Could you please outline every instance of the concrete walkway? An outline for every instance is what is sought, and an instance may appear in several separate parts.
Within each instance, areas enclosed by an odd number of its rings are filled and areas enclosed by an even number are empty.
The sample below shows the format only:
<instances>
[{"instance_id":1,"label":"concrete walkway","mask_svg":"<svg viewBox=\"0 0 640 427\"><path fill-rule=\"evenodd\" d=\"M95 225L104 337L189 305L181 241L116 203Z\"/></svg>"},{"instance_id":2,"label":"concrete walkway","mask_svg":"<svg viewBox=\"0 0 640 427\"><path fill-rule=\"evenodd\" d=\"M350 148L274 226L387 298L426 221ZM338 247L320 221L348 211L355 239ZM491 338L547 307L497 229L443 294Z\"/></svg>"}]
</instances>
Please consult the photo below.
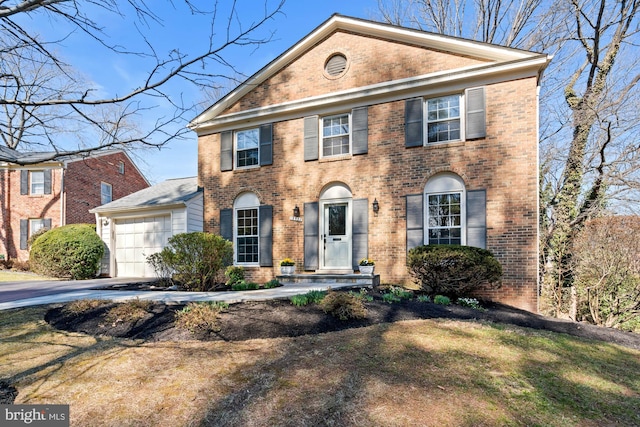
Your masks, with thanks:
<instances>
[{"instance_id":1,"label":"concrete walkway","mask_svg":"<svg viewBox=\"0 0 640 427\"><path fill-rule=\"evenodd\" d=\"M182 303L194 301L222 301L230 303L288 298L293 295L304 294L312 290L325 290L330 286L326 284L302 283L296 283L270 289L264 289L248 291L198 292L164 291L123 291L100 289L80 289L4 302L0 302L0 310L56 303L62 303L82 299L100 299L111 300L119 302L134 299L161 301L167 303ZM334 289L354 286L349 283L336 283L329 285ZM103 287L113 285L109 279L97 279L96 282ZM45 287L61 285L60 281L41 283ZM119 279L117 283L121 284L127 280ZM129 280L129 282L140 282L144 280Z\"/></svg>"}]
</instances>

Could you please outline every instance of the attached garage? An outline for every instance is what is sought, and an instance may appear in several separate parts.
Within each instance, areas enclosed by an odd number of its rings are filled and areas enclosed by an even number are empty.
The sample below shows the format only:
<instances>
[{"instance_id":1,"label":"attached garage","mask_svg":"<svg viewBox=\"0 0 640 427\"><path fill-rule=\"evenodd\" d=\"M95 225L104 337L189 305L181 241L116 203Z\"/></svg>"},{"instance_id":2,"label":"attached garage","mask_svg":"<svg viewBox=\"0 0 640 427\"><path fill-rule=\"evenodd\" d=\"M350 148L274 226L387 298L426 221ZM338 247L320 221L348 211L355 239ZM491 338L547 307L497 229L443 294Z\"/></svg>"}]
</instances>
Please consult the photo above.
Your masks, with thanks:
<instances>
[{"instance_id":1,"label":"attached garage","mask_svg":"<svg viewBox=\"0 0 640 427\"><path fill-rule=\"evenodd\" d=\"M203 195L197 184L197 178L184 178L169 180L91 210L96 216L97 232L105 243L106 249L101 271L102 275L114 277L155 277L155 273L146 261L147 256L162 250L172 235L203 230Z\"/></svg>"}]
</instances>

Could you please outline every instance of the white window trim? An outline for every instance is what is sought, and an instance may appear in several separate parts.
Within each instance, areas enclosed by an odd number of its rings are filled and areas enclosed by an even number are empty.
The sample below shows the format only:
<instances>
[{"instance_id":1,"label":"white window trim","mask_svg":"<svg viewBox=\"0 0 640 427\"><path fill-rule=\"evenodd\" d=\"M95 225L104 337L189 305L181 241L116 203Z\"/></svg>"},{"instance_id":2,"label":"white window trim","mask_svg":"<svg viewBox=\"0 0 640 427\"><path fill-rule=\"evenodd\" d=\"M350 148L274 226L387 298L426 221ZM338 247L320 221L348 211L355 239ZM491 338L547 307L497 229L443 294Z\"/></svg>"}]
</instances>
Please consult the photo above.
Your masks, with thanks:
<instances>
[{"instance_id":1,"label":"white window trim","mask_svg":"<svg viewBox=\"0 0 640 427\"><path fill-rule=\"evenodd\" d=\"M240 170L256 168L260 168L260 126L236 130L233 133L233 161L234 169ZM258 133L257 159L257 163L253 165L241 166L238 165L238 155L239 151L248 151L248 149L239 150L238 147L237 137L239 133L249 131L251 131L255 129Z\"/></svg>"},{"instance_id":2,"label":"white window trim","mask_svg":"<svg viewBox=\"0 0 640 427\"><path fill-rule=\"evenodd\" d=\"M353 135L352 122L352 116L351 112L346 112L340 113L323 116L320 117L318 125L319 127L319 157L329 159L334 158L338 158L346 156L351 156L353 151L352 142ZM348 153L344 153L335 155L324 156L324 137L323 133L324 123L324 119L328 119L332 118L345 116L345 114L348 118L349 134L348 133L349 141L349 149Z\"/></svg>"},{"instance_id":3,"label":"white window trim","mask_svg":"<svg viewBox=\"0 0 640 427\"><path fill-rule=\"evenodd\" d=\"M452 194L460 194L460 213L461 245L466 245L467 228L466 223L466 187L463 180L455 174L451 173L441 173L429 179L426 185L423 193L424 231L424 244L429 246L429 196Z\"/></svg>"},{"instance_id":4,"label":"white window trim","mask_svg":"<svg viewBox=\"0 0 640 427\"><path fill-rule=\"evenodd\" d=\"M436 146L458 142L464 142L466 137L465 132L466 126L465 122L466 116L466 105L464 92L462 93L457 92L453 93L447 93L426 97L423 100L423 146ZM451 96L454 95L459 95L459 103L460 139L428 143L428 127L429 123L428 116L428 101L438 98Z\"/></svg>"},{"instance_id":5,"label":"white window trim","mask_svg":"<svg viewBox=\"0 0 640 427\"><path fill-rule=\"evenodd\" d=\"M110 202L113 201L113 189L111 184L105 182L101 182L100 190L101 204L105 204ZM104 201L104 195L103 188L105 188L108 187L110 191L110 200L107 202Z\"/></svg>"},{"instance_id":6,"label":"white window trim","mask_svg":"<svg viewBox=\"0 0 640 427\"><path fill-rule=\"evenodd\" d=\"M234 257L234 265L241 266L255 267L260 265L260 208L259 210L260 203L258 197L252 193L244 193L237 197L234 203L233 214ZM258 240L258 258L256 262L239 262L238 260L237 239L239 238L238 231L238 211L243 210L247 210L250 209L256 209L257 213L257 224L258 228L256 236Z\"/></svg>"},{"instance_id":7,"label":"white window trim","mask_svg":"<svg viewBox=\"0 0 640 427\"><path fill-rule=\"evenodd\" d=\"M44 195L45 193L45 174L44 170L31 170L33 171L29 171L29 194L32 195ZM42 175L42 179L41 183L42 187L42 190L38 192L34 191L34 187L33 186L34 184L33 175L37 173Z\"/></svg>"}]
</instances>

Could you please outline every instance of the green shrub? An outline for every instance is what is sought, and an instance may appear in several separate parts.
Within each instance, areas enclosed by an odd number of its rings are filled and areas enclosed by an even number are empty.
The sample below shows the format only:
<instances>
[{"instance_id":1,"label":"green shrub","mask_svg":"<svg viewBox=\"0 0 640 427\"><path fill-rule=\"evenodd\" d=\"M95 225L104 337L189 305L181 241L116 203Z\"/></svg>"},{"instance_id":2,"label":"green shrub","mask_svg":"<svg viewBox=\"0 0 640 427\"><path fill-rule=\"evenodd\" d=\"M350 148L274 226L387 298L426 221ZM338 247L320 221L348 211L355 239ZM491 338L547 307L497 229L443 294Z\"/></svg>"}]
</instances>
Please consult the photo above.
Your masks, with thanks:
<instances>
[{"instance_id":1,"label":"green shrub","mask_svg":"<svg viewBox=\"0 0 640 427\"><path fill-rule=\"evenodd\" d=\"M34 241L30 251L30 264L32 271L42 275L61 278L70 278L76 280L94 278L99 271L100 263L104 253L104 244L91 225L83 224L74 224L55 228L41 235Z\"/></svg>"},{"instance_id":2,"label":"green shrub","mask_svg":"<svg viewBox=\"0 0 640 427\"><path fill-rule=\"evenodd\" d=\"M245 280L232 284L231 289L234 291L238 291L255 290L259 289L259 285L257 283L249 282L245 282Z\"/></svg>"},{"instance_id":3,"label":"green shrub","mask_svg":"<svg viewBox=\"0 0 640 427\"><path fill-rule=\"evenodd\" d=\"M389 304L397 302L400 302L400 298L395 295L391 293L384 293L383 292L382 297L383 302L389 303Z\"/></svg>"},{"instance_id":4,"label":"green shrub","mask_svg":"<svg viewBox=\"0 0 640 427\"><path fill-rule=\"evenodd\" d=\"M423 245L409 250L407 263L409 271L424 292L429 295L441 294L453 297L460 297L467 296L480 289L493 289L501 286L502 267L490 251L474 247L453 245Z\"/></svg>"},{"instance_id":5,"label":"green shrub","mask_svg":"<svg viewBox=\"0 0 640 427\"><path fill-rule=\"evenodd\" d=\"M432 302L432 300L430 296L428 295L419 295L417 298L418 301L421 302Z\"/></svg>"},{"instance_id":6,"label":"green shrub","mask_svg":"<svg viewBox=\"0 0 640 427\"><path fill-rule=\"evenodd\" d=\"M477 299L473 298L458 298L456 302L457 305L474 308L474 309L479 310L484 310Z\"/></svg>"},{"instance_id":7,"label":"green shrub","mask_svg":"<svg viewBox=\"0 0 640 427\"><path fill-rule=\"evenodd\" d=\"M146 262L151 265L154 271L157 278L161 284L171 284L172 280L171 281L172 272L171 268L164 262L162 254L158 252L150 255L146 257Z\"/></svg>"},{"instance_id":8,"label":"green shrub","mask_svg":"<svg viewBox=\"0 0 640 427\"><path fill-rule=\"evenodd\" d=\"M313 303L320 303L324 299L328 292L316 290L313 290L306 293L306 294L290 296L290 300L294 306L304 306Z\"/></svg>"},{"instance_id":9,"label":"green shrub","mask_svg":"<svg viewBox=\"0 0 640 427\"><path fill-rule=\"evenodd\" d=\"M184 289L195 291L208 291L216 285L216 281L226 267L232 264L233 256L233 248L230 242L217 235L201 232L175 234L169 239L168 244L160 253L159 260L147 257L147 262L158 263L173 273L173 279L179 282Z\"/></svg>"},{"instance_id":10,"label":"green shrub","mask_svg":"<svg viewBox=\"0 0 640 427\"><path fill-rule=\"evenodd\" d=\"M207 302L192 302L188 304L181 310L176 313L176 318L175 325L179 328L188 330L193 333L204 332L202 333L218 332L220 329L218 322L218 317L221 312L228 308L228 304L224 302L212 301Z\"/></svg>"},{"instance_id":11,"label":"green shrub","mask_svg":"<svg viewBox=\"0 0 640 427\"><path fill-rule=\"evenodd\" d=\"M276 279L272 279L264 284L263 287L265 289L269 289L279 287L281 286L280 282Z\"/></svg>"},{"instance_id":12,"label":"green shrub","mask_svg":"<svg viewBox=\"0 0 640 427\"><path fill-rule=\"evenodd\" d=\"M245 269L241 266L230 266L226 268L225 273L224 273L228 280L226 281L227 286L231 286L242 281L244 281L245 277Z\"/></svg>"},{"instance_id":13,"label":"green shrub","mask_svg":"<svg viewBox=\"0 0 640 427\"><path fill-rule=\"evenodd\" d=\"M433 302L436 304L443 305L450 305L451 303L451 301L449 297L441 295L436 295L434 298Z\"/></svg>"},{"instance_id":14,"label":"green shrub","mask_svg":"<svg viewBox=\"0 0 640 427\"><path fill-rule=\"evenodd\" d=\"M362 299L348 293L340 292L335 292L330 290L320 303L320 305L325 313L333 315L341 320L356 319L361 319L367 317L367 310Z\"/></svg>"}]
</instances>

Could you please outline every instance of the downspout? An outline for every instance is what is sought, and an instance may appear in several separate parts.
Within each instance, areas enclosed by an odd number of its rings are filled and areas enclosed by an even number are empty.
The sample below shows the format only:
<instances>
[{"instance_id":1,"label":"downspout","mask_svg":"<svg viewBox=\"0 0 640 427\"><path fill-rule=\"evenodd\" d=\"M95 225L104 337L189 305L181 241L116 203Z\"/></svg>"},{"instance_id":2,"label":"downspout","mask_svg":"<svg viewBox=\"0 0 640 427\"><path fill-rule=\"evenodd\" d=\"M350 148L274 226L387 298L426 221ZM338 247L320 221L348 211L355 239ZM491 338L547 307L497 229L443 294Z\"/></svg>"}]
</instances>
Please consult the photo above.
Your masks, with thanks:
<instances>
[{"instance_id":1,"label":"downspout","mask_svg":"<svg viewBox=\"0 0 640 427\"><path fill-rule=\"evenodd\" d=\"M61 212L60 225L62 226L66 225L66 197L65 184L64 180L66 173L67 163L66 161L62 163L61 174L61 190L60 188L61 194L60 198L61 200Z\"/></svg>"}]
</instances>

